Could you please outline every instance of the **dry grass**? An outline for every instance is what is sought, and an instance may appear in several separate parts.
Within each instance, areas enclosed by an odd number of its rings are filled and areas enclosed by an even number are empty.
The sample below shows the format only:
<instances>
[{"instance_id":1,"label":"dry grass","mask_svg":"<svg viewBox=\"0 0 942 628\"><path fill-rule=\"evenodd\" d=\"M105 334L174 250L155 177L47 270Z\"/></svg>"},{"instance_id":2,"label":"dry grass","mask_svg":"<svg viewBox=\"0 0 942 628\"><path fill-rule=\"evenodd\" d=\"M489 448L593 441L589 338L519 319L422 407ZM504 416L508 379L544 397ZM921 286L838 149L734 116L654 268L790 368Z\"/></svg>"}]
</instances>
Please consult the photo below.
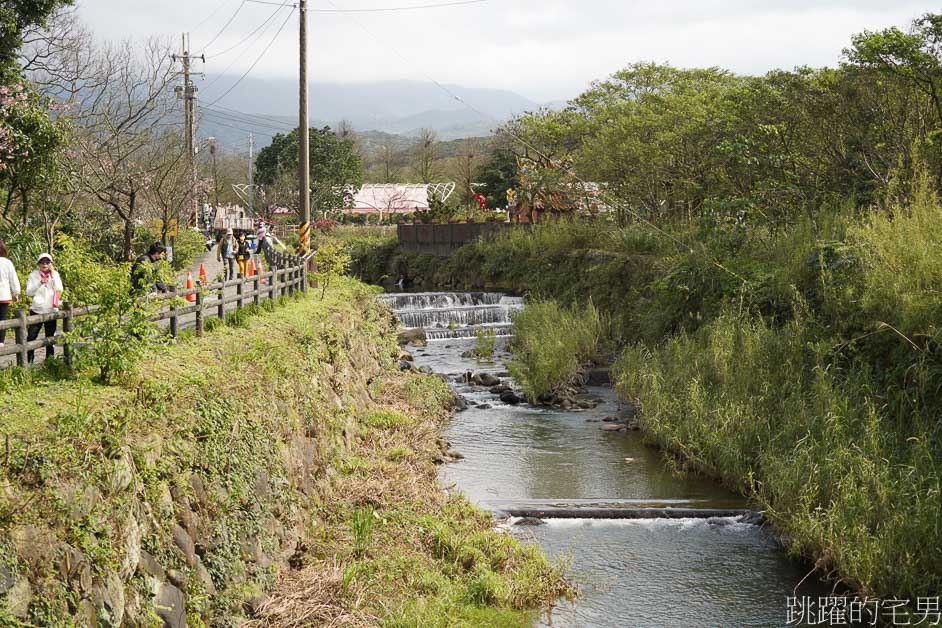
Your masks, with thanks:
<instances>
[{"instance_id":1,"label":"dry grass","mask_svg":"<svg viewBox=\"0 0 942 628\"><path fill-rule=\"evenodd\" d=\"M337 562L324 562L312 566L281 581L276 591L257 610L255 619L247 623L247 627L284 628L301 628L310 626L356 628L374 626L378 623L378 618L347 612L337 600L350 599L352 607L360 606L360 596L344 589L344 568Z\"/></svg>"}]
</instances>

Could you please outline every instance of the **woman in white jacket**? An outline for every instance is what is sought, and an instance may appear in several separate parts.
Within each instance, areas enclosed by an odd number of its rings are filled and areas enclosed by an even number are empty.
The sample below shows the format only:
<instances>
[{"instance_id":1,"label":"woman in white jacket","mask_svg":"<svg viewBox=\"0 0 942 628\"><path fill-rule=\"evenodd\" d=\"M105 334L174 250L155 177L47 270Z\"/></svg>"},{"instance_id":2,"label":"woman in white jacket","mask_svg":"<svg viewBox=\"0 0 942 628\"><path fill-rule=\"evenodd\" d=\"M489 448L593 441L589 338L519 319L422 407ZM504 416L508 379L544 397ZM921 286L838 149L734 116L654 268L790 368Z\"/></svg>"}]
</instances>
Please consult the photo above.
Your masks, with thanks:
<instances>
[{"instance_id":1,"label":"woman in white jacket","mask_svg":"<svg viewBox=\"0 0 942 628\"><path fill-rule=\"evenodd\" d=\"M7 321L10 305L16 302L20 294L20 283L14 266L8 255L4 242L0 239L0 321ZM0 329L0 347L4 346L6 331L5 329Z\"/></svg>"},{"instance_id":2,"label":"woman in white jacket","mask_svg":"<svg viewBox=\"0 0 942 628\"><path fill-rule=\"evenodd\" d=\"M59 299L63 290L63 285L59 274L53 267L51 254L44 253L37 259L37 268L28 276L26 294L32 298L30 309L31 314L47 314L57 312L59 305ZM44 328L46 338L52 338L56 335L57 319L28 326L27 342L35 341L39 334L40 328ZM54 356L54 346L51 344L46 347L46 358ZM28 359L31 364L34 358L34 351L28 351Z\"/></svg>"}]
</instances>

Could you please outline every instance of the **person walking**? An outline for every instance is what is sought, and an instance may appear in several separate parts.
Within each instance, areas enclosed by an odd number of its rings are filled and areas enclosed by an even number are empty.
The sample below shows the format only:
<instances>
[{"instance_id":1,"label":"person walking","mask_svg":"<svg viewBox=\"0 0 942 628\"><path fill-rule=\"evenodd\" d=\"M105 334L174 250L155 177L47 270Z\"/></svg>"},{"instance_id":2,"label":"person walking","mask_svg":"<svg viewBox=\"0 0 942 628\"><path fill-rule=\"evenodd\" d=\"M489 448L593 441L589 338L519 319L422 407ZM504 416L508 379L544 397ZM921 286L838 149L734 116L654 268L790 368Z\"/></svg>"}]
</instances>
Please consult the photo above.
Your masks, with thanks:
<instances>
[{"instance_id":1,"label":"person walking","mask_svg":"<svg viewBox=\"0 0 942 628\"><path fill-rule=\"evenodd\" d=\"M217 248L217 261L224 262L225 278L228 281L236 278L236 256L238 252L238 244L233 235L233 229L228 229L225 237L220 242Z\"/></svg>"},{"instance_id":2,"label":"person walking","mask_svg":"<svg viewBox=\"0 0 942 628\"><path fill-rule=\"evenodd\" d=\"M31 297L30 314L35 315L53 314L58 311L63 286L59 273L54 269L52 256L47 253L42 253L37 260L37 268L30 273L27 280L26 295ZM31 342L37 339L40 329L44 327L44 337L48 339L55 337L57 326L57 320L53 319L44 322L32 324L28 328L27 342ZM46 359L54 356L54 344L49 343L46 347ZM35 351L31 349L28 353L28 362L33 364Z\"/></svg>"},{"instance_id":3,"label":"person walking","mask_svg":"<svg viewBox=\"0 0 942 628\"><path fill-rule=\"evenodd\" d=\"M12 262L8 257L8 253L3 240L0 240L0 322L7 320L10 306L17 302L21 289L18 277L14 266ZM3 347L5 343L6 329L0 329L0 347Z\"/></svg>"},{"instance_id":4,"label":"person walking","mask_svg":"<svg viewBox=\"0 0 942 628\"><path fill-rule=\"evenodd\" d=\"M131 278L132 290L141 294L154 291L158 291L163 293L168 292L168 288L160 278L159 273L159 262L165 257L166 247L160 242L154 242L149 248L147 252L136 259L131 268Z\"/></svg>"},{"instance_id":5,"label":"person walking","mask_svg":"<svg viewBox=\"0 0 942 628\"><path fill-rule=\"evenodd\" d=\"M236 260L239 266L240 273L243 278L247 276L248 263L252 256L252 251L249 243L246 237L245 233L240 233L238 240L238 247L236 255Z\"/></svg>"}]
</instances>

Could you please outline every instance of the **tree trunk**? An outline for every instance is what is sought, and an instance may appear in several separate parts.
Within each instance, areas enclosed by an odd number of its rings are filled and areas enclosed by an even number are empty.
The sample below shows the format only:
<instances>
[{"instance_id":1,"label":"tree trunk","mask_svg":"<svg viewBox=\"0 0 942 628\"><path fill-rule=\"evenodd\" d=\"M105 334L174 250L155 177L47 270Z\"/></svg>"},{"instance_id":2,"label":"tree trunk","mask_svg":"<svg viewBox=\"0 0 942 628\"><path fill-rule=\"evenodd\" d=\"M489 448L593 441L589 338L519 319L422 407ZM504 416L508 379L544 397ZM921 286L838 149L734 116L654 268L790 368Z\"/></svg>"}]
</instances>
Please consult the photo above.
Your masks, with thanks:
<instances>
[{"instance_id":1,"label":"tree trunk","mask_svg":"<svg viewBox=\"0 0 942 628\"><path fill-rule=\"evenodd\" d=\"M134 225L132 221L126 219L124 222L124 232L123 255L125 261L132 261L132 252L134 233Z\"/></svg>"}]
</instances>

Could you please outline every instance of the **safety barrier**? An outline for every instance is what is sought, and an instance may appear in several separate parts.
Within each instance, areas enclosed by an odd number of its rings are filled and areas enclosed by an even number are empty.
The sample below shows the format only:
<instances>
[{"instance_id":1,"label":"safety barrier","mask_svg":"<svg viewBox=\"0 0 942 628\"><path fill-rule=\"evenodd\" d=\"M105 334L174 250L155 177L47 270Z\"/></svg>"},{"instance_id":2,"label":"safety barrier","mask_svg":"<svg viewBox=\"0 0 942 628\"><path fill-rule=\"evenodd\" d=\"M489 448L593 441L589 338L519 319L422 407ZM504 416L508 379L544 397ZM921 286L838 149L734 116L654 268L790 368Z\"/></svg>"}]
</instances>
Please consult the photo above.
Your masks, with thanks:
<instances>
[{"instance_id":1,"label":"safety barrier","mask_svg":"<svg viewBox=\"0 0 942 628\"><path fill-rule=\"evenodd\" d=\"M273 268L265 273L197 286L181 290L172 287L169 293L150 294L144 297L152 302L163 302L151 318L152 322L169 321L169 334L176 339L178 335L182 318L193 314L196 336L203 336L205 318L215 316L223 320L232 303L237 311L251 304L258 304L264 299L271 299L306 291L307 283L307 258L275 254L273 258ZM16 366L27 366L29 352L58 344L64 344L63 357L67 365L72 366L73 356L70 344L60 342L74 329L76 320L99 311L99 306L74 307L67 303L55 313L30 315L24 310L20 310L17 317L0 322L0 329L13 330L15 337L14 343L10 344L8 335L6 345L0 348L0 369L4 366L3 356L16 355ZM31 342L27 341L28 327L53 320L62 321L62 334L51 338L39 338ZM182 297L188 304L181 307L178 300ZM192 294L195 300L189 301Z\"/></svg>"}]
</instances>

